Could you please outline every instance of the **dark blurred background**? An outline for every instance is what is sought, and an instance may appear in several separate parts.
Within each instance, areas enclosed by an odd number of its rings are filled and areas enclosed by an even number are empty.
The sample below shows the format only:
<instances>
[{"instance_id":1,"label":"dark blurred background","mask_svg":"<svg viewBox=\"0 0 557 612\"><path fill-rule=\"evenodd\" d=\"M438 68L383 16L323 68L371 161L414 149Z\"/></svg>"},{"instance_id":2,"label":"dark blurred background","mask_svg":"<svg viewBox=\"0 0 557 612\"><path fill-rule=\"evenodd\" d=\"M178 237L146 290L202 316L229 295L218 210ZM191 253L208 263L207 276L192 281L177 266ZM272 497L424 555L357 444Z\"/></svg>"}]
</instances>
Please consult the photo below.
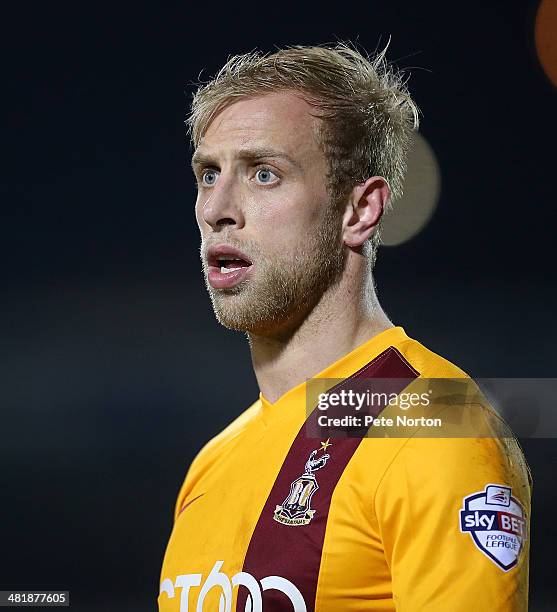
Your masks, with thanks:
<instances>
[{"instance_id":1,"label":"dark blurred background","mask_svg":"<svg viewBox=\"0 0 557 612\"><path fill-rule=\"evenodd\" d=\"M477 377L555 377L555 227L554 223L557 121L553 32L557 38L555 1L545 2L541 18L538 0L472 0L462 3L371 0L327 6L321 3L184 3L24 2L4 6L0 25L2 132L1 230L2 265L0 335L2 386L0 463L1 531L0 589L70 589L73 609L84 611L155 611L160 567L171 525L174 502L188 465L201 446L256 399L258 391L245 338L217 325L204 287L198 253L199 238L193 212L195 193L183 123L195 80L212 75L231 54L289 44L315 44L350 38L371 52L391 41L387 57L412 74L408 85L423 114L421 132L438 161L440 194L435 212L422 231L395 247L382 247L376 269L380 300L391 319L410 335ZM555 439L523 439L523 445L535 481L531 541L531 611L553 610L556 592L554 574L557 444Z\"/></svg>"}]
</instances>

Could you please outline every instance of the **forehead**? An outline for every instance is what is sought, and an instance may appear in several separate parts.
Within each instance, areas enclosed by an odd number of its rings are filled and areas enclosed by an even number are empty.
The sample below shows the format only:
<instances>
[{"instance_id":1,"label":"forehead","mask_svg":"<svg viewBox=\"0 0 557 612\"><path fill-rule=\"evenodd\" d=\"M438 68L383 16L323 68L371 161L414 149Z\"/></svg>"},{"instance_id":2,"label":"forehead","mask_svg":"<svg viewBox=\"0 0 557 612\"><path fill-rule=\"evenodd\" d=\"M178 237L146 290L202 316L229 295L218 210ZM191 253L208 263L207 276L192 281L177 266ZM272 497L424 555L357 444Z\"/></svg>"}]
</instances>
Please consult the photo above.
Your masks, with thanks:
<instances>
[{"instance_id":1,"label":"forehead","mask_svg":"<svg viewBox=\"0 0 557 612\"><path fill-rule=\"evenodd\" d=\"M294 92L282 92L237 101L220 112L211 122L198 145L198 149L217 151L254 144L278 148L301 159L306 155L314 155L320 152L317 137L318 119L310 114L314 108Z\"/></svg>"}]
</instances>

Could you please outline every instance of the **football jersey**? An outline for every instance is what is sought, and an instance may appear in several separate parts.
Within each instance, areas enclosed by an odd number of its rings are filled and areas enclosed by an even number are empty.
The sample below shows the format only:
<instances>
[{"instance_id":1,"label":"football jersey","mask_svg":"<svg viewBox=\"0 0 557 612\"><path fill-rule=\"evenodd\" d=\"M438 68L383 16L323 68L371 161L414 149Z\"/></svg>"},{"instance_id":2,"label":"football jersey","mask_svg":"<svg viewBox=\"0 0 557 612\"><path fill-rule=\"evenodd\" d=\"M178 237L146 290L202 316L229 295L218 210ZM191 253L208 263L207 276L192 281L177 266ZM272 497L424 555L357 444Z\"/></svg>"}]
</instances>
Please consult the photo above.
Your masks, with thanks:
<instances>
[{"instance_id":1,"label":"football jersey","mask_svg":"<svg viewBox=\"0 0 557 612\"><path fill-rule=\"evenodd\" d=\"M163 560L158 601L159 612L260 612L467 611L527 611L531 476L515 437L434 437L424 436L315 438L308 436L306 423L316 413L306 410L307 382L302 382L271 403L263 395L200 451L188 471L176 501L173 528ZM317 374L316 379L382 378L386 379L469 378L465 372L410 337L398 325L379 333Z\"/></svg>"}]
</instances>

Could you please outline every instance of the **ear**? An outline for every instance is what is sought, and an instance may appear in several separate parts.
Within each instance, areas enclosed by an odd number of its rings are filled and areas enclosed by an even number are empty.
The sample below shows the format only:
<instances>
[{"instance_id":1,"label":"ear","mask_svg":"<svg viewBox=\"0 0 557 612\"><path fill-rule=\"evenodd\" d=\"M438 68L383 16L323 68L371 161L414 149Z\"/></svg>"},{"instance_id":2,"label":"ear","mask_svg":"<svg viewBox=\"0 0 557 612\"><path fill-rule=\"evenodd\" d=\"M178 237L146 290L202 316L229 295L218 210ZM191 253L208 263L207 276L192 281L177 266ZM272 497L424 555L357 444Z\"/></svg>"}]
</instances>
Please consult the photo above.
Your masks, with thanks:
<instances>
[{"instance_id":1,"label":"ear","mask_svg":"<svg viewBox=\"0 0 557 612\"><path fill-rule=\"evenodd\" d=\"M370 237L381 218L390 198L390 189L386 180L379 176L374 176L355 186L349 196L343 220L343 239L345 244L350 247L359 247Z\"/></svg>"}]
</instances>

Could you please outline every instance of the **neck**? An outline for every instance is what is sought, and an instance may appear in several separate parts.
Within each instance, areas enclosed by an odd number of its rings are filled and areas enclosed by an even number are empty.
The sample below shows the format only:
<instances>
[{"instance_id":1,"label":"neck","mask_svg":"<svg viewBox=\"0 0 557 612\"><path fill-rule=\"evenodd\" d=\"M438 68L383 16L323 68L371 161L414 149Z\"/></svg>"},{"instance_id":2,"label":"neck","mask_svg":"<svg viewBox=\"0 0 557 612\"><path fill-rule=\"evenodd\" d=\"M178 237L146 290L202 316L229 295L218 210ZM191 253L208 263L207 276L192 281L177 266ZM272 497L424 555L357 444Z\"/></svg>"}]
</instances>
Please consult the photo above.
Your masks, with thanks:
<instances>
[{"instance_id":1,"label":"neck","mask_svg":"<svg viewBox=\"0 0 557 612\"><path fill-rule=\"evenodd\" d=\"M361 270L359 274L344 274L340 282L327 290L317 304L294 331L279 337L248 334L254 370L261 393L272 404L290 389L312 377L360 345L393 325L379 304L374 289L371 274L365 276Z\"/></svg>"}]
</instances>

